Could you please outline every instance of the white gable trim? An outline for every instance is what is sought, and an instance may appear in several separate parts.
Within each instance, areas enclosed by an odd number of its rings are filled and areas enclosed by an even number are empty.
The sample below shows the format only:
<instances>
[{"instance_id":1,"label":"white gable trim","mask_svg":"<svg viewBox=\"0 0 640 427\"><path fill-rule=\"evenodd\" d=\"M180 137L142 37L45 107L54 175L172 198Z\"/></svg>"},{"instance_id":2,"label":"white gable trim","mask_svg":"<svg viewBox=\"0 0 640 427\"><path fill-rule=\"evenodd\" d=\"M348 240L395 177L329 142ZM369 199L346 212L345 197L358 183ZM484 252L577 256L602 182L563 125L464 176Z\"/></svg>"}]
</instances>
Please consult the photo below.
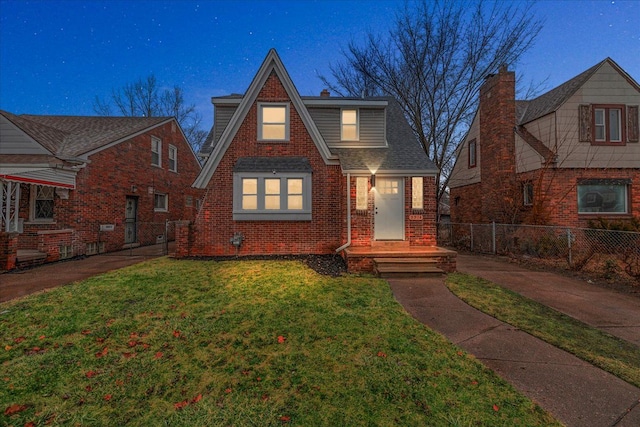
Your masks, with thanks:
<instances>
[{"instance_id":1,"label":"white gable trim","mask_svg":"<svg viewBox=\"0 0 640 427\"><path fill-rule=\"evenodd\" d=\"M253 104L272 71L275 71L289 96L294 107L299 114L319 152L326 164L339 164L337 157L332 154L312 119L275 49L271 49L254 78L215 147L194 183L192 187L201 188L206 188L214 173Z\"/></svg>"}]
</instances>

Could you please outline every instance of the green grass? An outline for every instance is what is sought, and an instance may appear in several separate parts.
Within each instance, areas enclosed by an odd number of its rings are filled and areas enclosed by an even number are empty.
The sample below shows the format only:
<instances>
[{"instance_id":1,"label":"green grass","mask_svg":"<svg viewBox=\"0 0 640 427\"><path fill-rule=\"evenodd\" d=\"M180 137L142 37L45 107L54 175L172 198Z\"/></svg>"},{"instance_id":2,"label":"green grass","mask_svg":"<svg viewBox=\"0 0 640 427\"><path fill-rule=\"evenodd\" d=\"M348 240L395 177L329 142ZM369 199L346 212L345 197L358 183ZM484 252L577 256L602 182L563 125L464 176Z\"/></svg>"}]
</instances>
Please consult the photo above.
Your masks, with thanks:
<instances>
[{"instance_id":1,"label":"green grass","mask_svg":"<svg viewBox=\"0 0 640 427\"><path fill-rule=\"evenodd\" d=\"M95 425L250 426L289 425L318 426L396 425L513 426L559 425L551 417L477 361L410 317L395 301L386 282L371 277L351 276L332 278L320 276L299 262L254 261L228 262L177 261L163 258L0 305L0 424L12 426L35 425Z\"/></svg>"},{"instance_id":2,"label":"green grass","mask_svg":"<svg viewBox=\"0 0 640 427\"><path fill-rule=\"evenodd\" d=\"M461 273L448 275L447 285L452 292L472 306L496 318L512 325L605 370L634 385L640 387L640 349L635 345L587 325L575 319L486 280Z\"/></svg>"}]
</instances>

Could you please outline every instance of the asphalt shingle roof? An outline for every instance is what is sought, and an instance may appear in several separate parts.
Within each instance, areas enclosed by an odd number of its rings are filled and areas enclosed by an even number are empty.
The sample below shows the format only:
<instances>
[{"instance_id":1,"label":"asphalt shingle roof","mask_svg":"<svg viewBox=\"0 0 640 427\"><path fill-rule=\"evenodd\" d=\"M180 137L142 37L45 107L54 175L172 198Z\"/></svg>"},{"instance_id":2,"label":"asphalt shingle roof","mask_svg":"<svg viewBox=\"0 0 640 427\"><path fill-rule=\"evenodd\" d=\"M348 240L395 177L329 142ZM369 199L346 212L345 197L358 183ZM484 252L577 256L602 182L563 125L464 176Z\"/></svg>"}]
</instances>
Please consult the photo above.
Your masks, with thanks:
<instances>
[{"instance_id":1,"label":"asphalt shingle roof","mask_svg":"<svg viewBox=\"0 0 640 427\"><path fill-rule=\"evenodd\" d=\"M169 117L111 117L81 116L15 115L5 112L1 113L40 144L57 156L66 157L76 157L157 125L172 118Z\"/></svg>"},{"instance_id":2,"label":"asphalt shingle roof","mask_svg":"<svg viewBox=\"0 0 640 427\"><path fill-rule=\"evenodd\" d=\"M399 104L395 99L388 97L366 99L384 99L388 101L387 112L387 122L386 135L388 148L358 148L330 149L333 153L338 155L343 171L364 171L376 168L373 172L394 171L424 171L433 172L438 169L428 157L418 141L413 131L409 125Z\"/></svg>"},{"instance_id":3,"label":"asphalt shingle roof","mask_svg":"<svg viewBox=\"0 0 640 427\"><path fill-rule=\"evenodd\" d=\"M272 172L276 173L297 172L312 172L312 168L307 158L303 157L289 157L242 157L237 160L233 170L235 172Z\"/></svg>"},{"instance_id":4,"label":"asphalt shingle roof","mask_svg":"<svg viewBox=\"0 0 640 427\"><path fill-rule=\"evenodd\" d=\"M603 64L611 59L607 58L573 78L540 96L529 101L518 101L520 104L517 109L517 122L520 126L550 113L556 110L574 94L597 70Z\"/></svg>"}]
</instances>

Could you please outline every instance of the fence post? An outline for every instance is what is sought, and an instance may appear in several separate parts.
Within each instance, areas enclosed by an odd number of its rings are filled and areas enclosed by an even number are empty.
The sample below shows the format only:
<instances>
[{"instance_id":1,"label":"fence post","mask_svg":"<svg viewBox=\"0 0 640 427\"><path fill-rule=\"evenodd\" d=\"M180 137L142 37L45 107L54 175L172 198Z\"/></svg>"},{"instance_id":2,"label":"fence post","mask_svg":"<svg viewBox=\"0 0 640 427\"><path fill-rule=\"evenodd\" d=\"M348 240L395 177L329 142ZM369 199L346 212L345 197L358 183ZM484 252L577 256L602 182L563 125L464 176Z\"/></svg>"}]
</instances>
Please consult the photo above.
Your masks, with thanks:
<instances>
[{"instance_id":1,"label":"fence post","mask_svg":"<svg viewBox=\"0 0 640 427\"><path fill-rule=\"evenodd\" d=\"M567 228L567 232L568 252L568 257L569 267L573 266L572 265L572 244L571 239L572 241L571 229L569 228Z\"/></svg>"},{"instance_id":2,"label":"fence post","mask_svg":"<svg viewBox=\"0 0 640 427\"><path fill-rule=\"evenodd\" d=\"M495 256L496 252L496 224L494 220L492 223L492 245L493 253Z\"/></svg>"},{"instance_id":3,"label":"fence post","mask_svg":"<svg viewBox=\"0 0 640 427\"><path fill-rule=\"evenodd\" d=\"M474 224L470 223L470 251L473 252L474 248L473 230L473 225Z\"/></svg>"}]
</instances>

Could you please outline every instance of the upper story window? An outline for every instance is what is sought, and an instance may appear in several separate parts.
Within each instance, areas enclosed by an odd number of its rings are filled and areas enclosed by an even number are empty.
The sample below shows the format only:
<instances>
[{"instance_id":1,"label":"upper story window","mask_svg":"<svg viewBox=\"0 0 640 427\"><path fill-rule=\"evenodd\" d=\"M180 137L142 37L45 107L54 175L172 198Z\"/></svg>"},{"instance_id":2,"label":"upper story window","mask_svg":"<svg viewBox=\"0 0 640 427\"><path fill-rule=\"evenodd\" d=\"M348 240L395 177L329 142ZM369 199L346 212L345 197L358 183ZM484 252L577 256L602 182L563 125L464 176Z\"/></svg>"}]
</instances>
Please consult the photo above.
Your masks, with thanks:
<instances>
[{"instance_id":1,"label":"upper story window","mask_svg":"<svg viewBox=\"0 0 640 427\"><path fill-rule=\"evenodd\" d=\"M285 141L289 140L289 104L271 104L263 103L258 105L258 140L265 141Z\"/></svg>"},{"instance_id":2,"label":"upper story window","mask_svg":"<svg viewBox=\"0 0 640 427\"><path fill-rule=\"evenodd\" d=\"M471 168L476 167L477 163L477 147L476 140L474 139L469 142L468 149L468 167Z\"/></svg>"},{"instance_id":3,"label":"upper story window","mask_svg":"<svg viewBox=\"0 0 640 427\"><path fill-rule=\"evenodd\" d=\"M584 180L578 183L577 189L578 209L578 214L625 214L629 213L629 202L628 204L630 180L604 180Z\"/></svg>"},{"instance_id":4,"label":"upper story window","mask_svg":"<svg viewBox=\"0 0 640 427\"><path fill-rule=\"evenodd\" d=\"M341 112L341 140L346 141L359 141L359 129L358 110L354 109L342 109Z\"/></svg>"},{"instance_id":5,"label":"upper story window","mask_svg":"<svg viewBox=\"0 0 640 427\"><path fill-rule=\"evenodd\" d=\"M175 172L177 172L177 149L174 145L169 145L168 155L169 165L169 170Z\"/></svg>"},{"instance_id":6,"label":"upper story window","mask_svg":"<svg viewBox=\"0 0 640 427\"><path fill-rule=\"evenodd\" d=\"M607 106L593 105L593 123L594 141L597 143L620 143L624 142L624 106L616 105Z\"/></svg>"},{"instance_id":7,"label":"upper story window","mask_svg":"<svg viewBox=\"0 0 640 427\"><path fill-rule=\"evenodd\" d=\"M151 160L152 165L161 167L161 158L162 146L162 142L160 138L152 137L151 142L152 162Z\"/></svg>"},{"instance_id":8,"label":"upper story window","mask_svg":"<svg viewBox=\"0 0 640 427\"><path fill-rule=\"evenodd\" d=\"M52 221L54 216L54 187L43 186L39 185L33 185L31 188L31 221Z\"/></svg>"}]
</instances>

